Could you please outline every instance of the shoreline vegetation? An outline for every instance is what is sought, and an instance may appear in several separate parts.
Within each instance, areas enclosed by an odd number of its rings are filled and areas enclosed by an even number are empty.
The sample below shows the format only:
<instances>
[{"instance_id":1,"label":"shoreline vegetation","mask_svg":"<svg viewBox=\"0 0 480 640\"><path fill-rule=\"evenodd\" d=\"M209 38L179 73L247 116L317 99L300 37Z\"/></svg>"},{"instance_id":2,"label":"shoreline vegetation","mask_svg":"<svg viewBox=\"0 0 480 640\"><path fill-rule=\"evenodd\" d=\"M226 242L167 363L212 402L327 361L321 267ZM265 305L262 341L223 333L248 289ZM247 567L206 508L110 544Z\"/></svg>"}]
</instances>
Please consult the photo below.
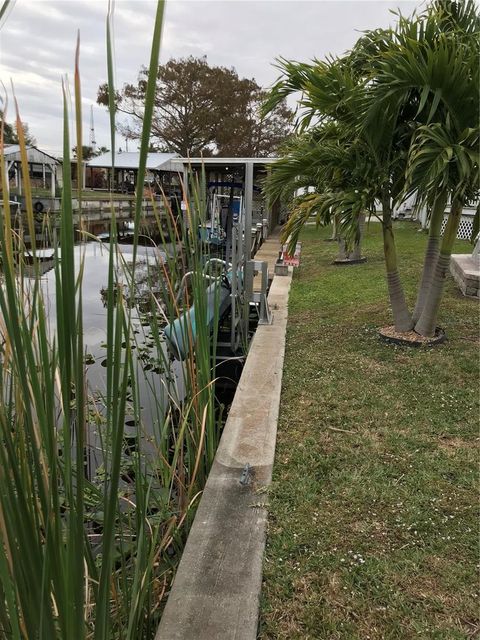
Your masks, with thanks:
<instances>
[{"instance_id":1,"label":"shoreline vegetation","mask_svg":"<svg viewBox=\"0 0 480 640\"><path fill-rule=\"evenodd\" d=\"M419 15L398 18L397 28L367 32L346 56L304 64L278 60L281 76L264 103L263 120L291 94L302 91L296 129L265 185L269 201L288 195L291 215L284 230L291 246L302 232L302 264L293 281L276 456L262 594L261 640L382 639L433 637L437 640L458 640L478 636L477 530L478 444L478 306L463 297L447 276L451 250L471 248L455 240L463 204L478 201L478 10L474 1L433 0ZM63 77L63 180L60 207L48 257L37 241L40 223L35 207L27 157L28 133L15 98L2 100L0 139L1 206L0 229L0 636L9 640L152 640L220 439L224 409L215 394L221 287L228 301L228 269L237 281L237 269L214 261L197 231L208 222L204 172L179 177L182 206L173 213L166 196L162 221L154 196L146 204L146 167L152 140L165 1L157 0L149 62L142 74L139 162L135 195L97 194L98 207L110 209L111 226L102 246L108 254L107 281L98 292L104 305L103 388L91 388L88 372L97 357L88 351L84 311L89 301L83 278L88 251L78 244L73 215L79 215L82 240L93 240L82 226L82 206L90 195L72 182L71 150L75 147L78 168L84 159L80 43L78 36L72 80ZM20 151L24 213L20 226L9 196L3 137L12 112ZM106 29L107 102L111 150L117 149L118 109L113 36L113 2L109 2ZM446 329L448 341L432 349L387 345L379 339L378 328L389 324L388 297L397 331L433 336L438 322ZM428 247L414 224L393 221L393 208L414 194L430 219ZM313 212L321 225L334 224L346 257L369 257L364 265L332 267L335 247L323 241L332 230L301 229ZM120 248L115 210L119 199L131 201L132 241L128 256ZM177 321L186 355L175 371L162 327ZM41 279L48 267L54 273L55 307L52 319ZM143 235L147 207L153 210L160 244ZM163 388L161 395L152 384L148 414L141 394L156 374ZM382 225L363 224L382 202ZM443 237L439 231L448 200L451 204ZM144 241L155 257L141 260ZM93 449L102 464L89 464ZM2 1L0 19L11 2ZM233 187L228 212L233 215Z\"/></svg>"},{"instance_id":2,"label":"shoreline vegetation","mask_svg":"<svg viewBox=\"0 0 480 640\"><path fill-rule=\"evenodd\" d=\"M204 272L208 252L195 231L206 219L205 199L197 181L183 186L184 216L174 216L165 198L167 234L152 201L161 240L153 266L144 260L140 268L144 179L154 96L154 81L147 88L136 195L131 252L124 256L117 242L113 194L108 194L112 213L109 241L101 244L108 257L107 284L97 292L105 307L103 389L91 389L87 371L94 359L84 343L84 312L90 292L82 286L86 255L73 227L73 201L86 195L72 186L69 156L73 137L77 143L79 165L82 161L82 111L79 37L77 44L72 95L74 126L70 127L70 96L68 82L63 80L63 178L59 231L52 235L52 268L54 273L55 314L49 318L49 297L42 288L43 247L38 246L23 124L15 99L16 127L21 152L26 229L13 227L14 216L9 203L3 143L4 119L0 139L0 167L3 191L0 222L1 266L0 307L0 593L0 636L14 640L69 638L95 640L152 638L157 630L163 599L167 593L216 450L221 431L219 416L223 412L215 397L215 352L218 317L214 310L212 334L205 324L207 297ZM171 368L171 360L161 330L194 304L197 329L195 341L188 321L179 324L188 353L181 367L181 385ZM164 3L159 1L154 25L150 69L158 67ZM148 386L158 371L164 393L151 393L152 404L147 415L141 399L142 386ZM110 4L107 22L107 53L109 85L114 95L113 75L112 8ZM110 104L111 149L115 149L115 104ZM193 272L182 299L176 297L186 271ZM101 456L102 464L91 468L90 453ZM144 284L156 280L146 300ZM212 282L219 282L223 274L211 272ZM3 119L8 117L10 105L4 104ZM27 247L23 238L28 234L32 245ZM93 239L84 233L85 242Z\"/></svg>"}]
</instances>

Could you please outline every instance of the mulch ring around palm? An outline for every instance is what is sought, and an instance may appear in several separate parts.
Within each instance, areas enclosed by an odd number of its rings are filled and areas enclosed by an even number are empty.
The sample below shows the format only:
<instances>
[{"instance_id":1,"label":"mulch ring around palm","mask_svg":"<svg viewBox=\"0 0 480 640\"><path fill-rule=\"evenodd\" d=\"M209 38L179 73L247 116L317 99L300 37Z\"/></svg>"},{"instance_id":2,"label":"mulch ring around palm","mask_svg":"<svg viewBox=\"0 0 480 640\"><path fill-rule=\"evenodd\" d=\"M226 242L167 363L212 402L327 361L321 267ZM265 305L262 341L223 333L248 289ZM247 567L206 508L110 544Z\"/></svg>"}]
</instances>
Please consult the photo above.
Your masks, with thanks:
<instances>
[{"instance_id":1,"label":"mulch ring around palm","mask_svg":"<svg viewBox=\"0 0 480 640\"><path fill-rule=\"evenodd\" d=\"M414 347L429 346L434 346L443 343L446 339L445 331L441 327L437 327L433 337L428 337L422 336L413 330L406 332L400 332L396 331L394 325L382 327L378 331L379 335L382 340L389 343Z\"/></svg>"}]
</instances>

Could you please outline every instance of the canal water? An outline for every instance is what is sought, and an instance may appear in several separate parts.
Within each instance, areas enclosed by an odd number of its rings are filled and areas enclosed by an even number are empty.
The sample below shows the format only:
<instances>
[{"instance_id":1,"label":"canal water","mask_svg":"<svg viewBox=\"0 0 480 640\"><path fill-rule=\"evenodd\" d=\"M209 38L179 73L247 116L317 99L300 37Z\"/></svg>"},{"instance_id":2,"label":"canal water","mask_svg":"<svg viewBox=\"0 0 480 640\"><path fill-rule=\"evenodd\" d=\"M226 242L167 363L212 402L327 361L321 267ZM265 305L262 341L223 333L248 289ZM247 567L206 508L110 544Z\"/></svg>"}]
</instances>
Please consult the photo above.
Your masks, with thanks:
<instances>
[{"instance_id":1,"label":"canal water","mask_svg":"<svg viewBox=\"0 0 480 640\"><path fill-rule=\"evenodd\" d=\"M161 277L161 263L166 259L166 252L156 247L138 246L137 251L135 273L135 303L132 309L132 323L133 333L131 337L132 352L136 374L136 385L141 409L142 427L147 442L161 437L165 412L169 403L169 396L181 403L185 393L182 363L169 358L164 343L159 344L163 354L158 354L158 342L154 341L151 330L151 318L147 307L151 307L151 290L160 292L161 288L155 285L154 279ZM85 356L88 389L93 409L101 414L103 410L103 397L106 392L106 361L107 319L106 294L108 285L109 245L94 241L74 246L75 266L77 273L83 260L82 297ZM56 315L55 272L52 267L43 274L41 282L51 337L54 338L56 331ZM88 447L87 451L89 475L93 475L103 461L101 438L94 428L87 433ZM130 268L133 257L133 245L119 243L118 250L122 255L115 276L117 284L127 286L126 269ZM127 415L125 426L126 439L133 439L137 432L133 415ZM126 298L129 302L131 294L127 288ZM43 254L51 254L53 250L44 250ZM43 266L48 270L48 262ZM126 268L120 265L124 261ZM145 442L141 447L145 451Z\"/></svg>"}]
</instances>

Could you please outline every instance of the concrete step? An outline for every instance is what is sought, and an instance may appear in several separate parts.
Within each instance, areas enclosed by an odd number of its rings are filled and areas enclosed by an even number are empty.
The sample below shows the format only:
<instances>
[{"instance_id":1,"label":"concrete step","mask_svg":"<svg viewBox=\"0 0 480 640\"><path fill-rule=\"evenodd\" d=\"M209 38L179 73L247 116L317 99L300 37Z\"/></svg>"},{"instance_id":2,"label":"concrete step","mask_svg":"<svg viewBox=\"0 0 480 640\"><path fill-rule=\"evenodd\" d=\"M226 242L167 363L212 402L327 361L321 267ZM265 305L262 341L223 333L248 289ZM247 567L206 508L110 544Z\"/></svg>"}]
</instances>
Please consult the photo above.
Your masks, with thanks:
<instances>
[{"instance_id":1,"label":"concrete step","mask_svg":"<svg viewBox=\"0 0 480 640\"><path fill-rule=\"evenodd\" d=\"M455 254L451 256L450 271L463 294L470 297L480 297L480 256L469 254Z\"/></svg>"}]
</instances>

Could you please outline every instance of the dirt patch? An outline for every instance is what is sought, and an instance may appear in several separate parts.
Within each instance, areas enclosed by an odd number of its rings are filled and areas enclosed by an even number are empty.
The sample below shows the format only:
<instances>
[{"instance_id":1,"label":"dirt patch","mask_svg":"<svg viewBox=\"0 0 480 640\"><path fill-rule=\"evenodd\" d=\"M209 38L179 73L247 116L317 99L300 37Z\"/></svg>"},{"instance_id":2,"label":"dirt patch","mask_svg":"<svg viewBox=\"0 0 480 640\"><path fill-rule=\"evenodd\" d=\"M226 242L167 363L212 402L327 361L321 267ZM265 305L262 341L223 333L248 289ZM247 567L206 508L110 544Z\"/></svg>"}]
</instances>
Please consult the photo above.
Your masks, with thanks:
<instances>
[{"instance_id":1,"label":"dirt patch","mask_svg":"<svg viewBox=\"0 0 480 640\"><path fill-rule=\"evenodd\" d=\"M442 343L446 339L445 332L439 327L437 327L434 337L428 337L422 336L413 330L405 332L400 332L396 331L394 325L382 327L379 330L379 334L382 339L388 342L410 346L433 346Z\"/></svg>"},{"instance_id":2,"label":"dirt patch","mask_svg":"<svg viewBox=\"0 0 480 640\"><path fill-rule=\"evenodd\" d=\"M453 454L459 449L472 447L477 448L479 447L479 442L474 442L457 437L444 436L439 438L438 442L438 446L443 450Z\"/></svg>"},{"instance_id":3,"label":"dirt patch","mask_svg":"<svg viewBox=\"0 0 480 640\"><path fill-rule=\"evenodd\" d=\"M386 372L391 368L383 362L381 362L373 357L359 356L357 360L360 372L372 374L373 373L377 373L381 374Z\"/></svg>"}]
</instances>

